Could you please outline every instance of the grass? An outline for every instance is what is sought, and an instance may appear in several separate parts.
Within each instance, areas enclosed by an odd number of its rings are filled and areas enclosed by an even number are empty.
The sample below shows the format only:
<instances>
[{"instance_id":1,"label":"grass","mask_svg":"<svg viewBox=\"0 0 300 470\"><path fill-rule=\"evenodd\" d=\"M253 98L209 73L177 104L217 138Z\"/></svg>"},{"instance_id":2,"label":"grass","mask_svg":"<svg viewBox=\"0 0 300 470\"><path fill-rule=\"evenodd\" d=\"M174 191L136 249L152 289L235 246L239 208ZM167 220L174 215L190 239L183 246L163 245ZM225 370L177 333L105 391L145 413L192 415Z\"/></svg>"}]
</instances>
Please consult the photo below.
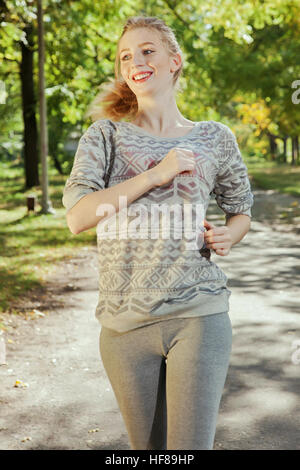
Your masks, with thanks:
<instances>
[{"instance_id":1,"label":"grass","mask_svg":"<svg viewBox=\"0 0 300 470\"><path fill-rule=\"evenodd\" d=\"M64 184L67 177L58 175L54 168L49 168L49 197L53 206L56 211L55 215L27 214L26 196L34 193L41 202L41 188L37 187L32 190L24 191L23 167L15 163L0 162L0 283L1 287L0 296L0 312L18 313L11 307L12 302L32 288L43 286L47 281L47 277L55 268L57 262L73 256L77 248L89 245L96 246L96 230L92 229L77 235L72 235L66 224L65 211L61 201ZM252 160L246 161L249 172L249 177L254 184L264 189L276 189L282 192L300 196L300 167L295 168L285 165L276 166L272 163L261 162ZM42 208L38 204L37 211Z\"/></svg>"},{"instance_id":2,"label":"grass","mask_svg":"<svg viewBox=\"0 0 300 470\"><path fill-rule=\"evenodd\" d=\"M56 170L49 168L49 197L56 212L54 215L39 214L41 206L37 205L36 210L37 214L27 214L26 199L27 195L34 193L41 202L41 188L37 187L32 190L24 191L23 168L14 164L0 162L0 249L1 256L0 261L0 312L11 311L10 304L30 289L43 286L48 276L55 268L55 263L64 259L72 257L77 248L89 245L96 245L96 231L92 229L75 236L70 232L65 220L65 209L62 205L61 199L66 177L57 174Z\"/></svg>"},{"instance_id":3,"label":"grass","mask_svg":"<svg viewBox=\"0 0 300 470\"><path fill-rule=\"evenodd\" d=\"M275 164L274 162L256 161L249 159L245 159L248 169L250 181L256 186L262 189L273 189L283 193L298 197L300 197L300 166L293 166L285 164Z\"/></svg>"}]
</instances>

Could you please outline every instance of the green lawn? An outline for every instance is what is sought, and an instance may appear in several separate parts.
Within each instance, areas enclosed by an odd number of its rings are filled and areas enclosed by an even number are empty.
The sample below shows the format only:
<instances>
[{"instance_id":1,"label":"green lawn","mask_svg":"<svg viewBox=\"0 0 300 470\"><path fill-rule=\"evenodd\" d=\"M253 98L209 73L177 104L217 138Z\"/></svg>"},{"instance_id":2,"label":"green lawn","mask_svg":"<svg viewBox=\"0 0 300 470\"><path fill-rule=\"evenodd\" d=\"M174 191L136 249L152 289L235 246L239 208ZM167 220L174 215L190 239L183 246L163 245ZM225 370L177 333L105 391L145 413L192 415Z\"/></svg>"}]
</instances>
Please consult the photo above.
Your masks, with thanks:
<instances>
[{"instance_id":1,"label":"green lawn","mask_svg":"<svg viewBox=\"0 0 300 470\"><path fill-rule=\"evenodd\" d=\"M36 188L25 192L23 188L24 181L22 168L18 166L0 162L0 250L1 254L0 261L0 311L11 311L10 302L18 296L24 294L27 290L44 284L47 276L54 268L56 262L74 255L74 249L91 244L96 246L96 230L92 229L75 236L68 229L65 217L65 209L62 205L61 200L65 177L58 175L54 169L49 169L49 197L57 214L51 215L27 214L26 199L27 195L32 194L37 195L38 201L41 201L41 188ZM38 203L37 212L42 208Z\"/></svg>"},{"instance_id":2,"label":"green lawn","mask_svg":"<svg viewBox=\"0 0 300 470\"><path fill-rule=\"evenodd\" d=\"M292 195L300 198L300 166L293 167L290 165L276 165L272 162L264 162L245 160L248 168L249 176L254 185L263 189L275 189L280 192Z\"/></svg>"},{"instance_id":3,"label":"green lawn","mask_svg":"<svg viewBox=\"0 0 300 470\"><path fill-rule=\"evenodd\" d=\"M0 313L5 311L12 312L10 305L11 301L35 286L41 286L46 282L47 276L54 268L57 261L72 257L77 247L96 245L96 228L77 235L72 235L67 226L65 216L65 209L62 205L61 198L66 176L58 175L55 169L49 168L49 197L56 211L56 215L27 215L26 196L34 193L41 202L41 189L37 188L24 192L23 168L16 164L0 162L0 248L1 252L0 265ZM300 197L300 167L293 168L284 165L276 167L270 163L261 163L252 161L246 161L251 180L256 185L267 189L271 188ZM42 208L38 205L38 211Z\"/></svg>"}]
</instances>

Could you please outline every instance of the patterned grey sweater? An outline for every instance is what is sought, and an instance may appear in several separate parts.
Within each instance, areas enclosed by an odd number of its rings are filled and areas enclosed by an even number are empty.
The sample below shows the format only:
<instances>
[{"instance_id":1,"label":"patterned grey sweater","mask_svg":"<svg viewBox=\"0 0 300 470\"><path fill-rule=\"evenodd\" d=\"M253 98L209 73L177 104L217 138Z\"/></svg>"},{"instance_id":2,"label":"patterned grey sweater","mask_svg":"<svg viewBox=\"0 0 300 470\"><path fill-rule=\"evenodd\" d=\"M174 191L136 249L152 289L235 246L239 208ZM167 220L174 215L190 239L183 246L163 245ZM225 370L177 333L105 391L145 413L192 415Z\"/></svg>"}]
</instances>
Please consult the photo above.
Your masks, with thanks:
<instances>
[{"instance_id":1,"label":"patterned grey sweater","mask_svg":"<svg viewBox=\"0 0 300 470\"><path fill-rule=\"evenodd\" d=\"M149 324L171 318L200 316L228 311L231 292L227 286L227 276L215 263L200 253L204 218L212 193L224 214L245 214L251 216L253 197L247 171L234 135L227 125L214 121L198 121L190 132L183 137L171 138L154 136L135 125L124 121L115 122L108 119L101 119L94 122L85 132L79 142L72 170L64 188L63 204L68 211L83 197L93 191L102 190L105 186L104 179L109 167L109 160L113 146L115 150L115 160L108 187L114 186L147 170L161 161L172 147L182 147L194 151L196 165L192 174L179 174L169 184L149 190L126 208L102 220L96 229L99 261L99 298L96 310L96 316L102 325L122 333ZM159 218L151 218L155 212L154 207ZM191 212L184 212L189 205ZM165 209L165 216L160 216Z\"/></svg>"}]
</instances>

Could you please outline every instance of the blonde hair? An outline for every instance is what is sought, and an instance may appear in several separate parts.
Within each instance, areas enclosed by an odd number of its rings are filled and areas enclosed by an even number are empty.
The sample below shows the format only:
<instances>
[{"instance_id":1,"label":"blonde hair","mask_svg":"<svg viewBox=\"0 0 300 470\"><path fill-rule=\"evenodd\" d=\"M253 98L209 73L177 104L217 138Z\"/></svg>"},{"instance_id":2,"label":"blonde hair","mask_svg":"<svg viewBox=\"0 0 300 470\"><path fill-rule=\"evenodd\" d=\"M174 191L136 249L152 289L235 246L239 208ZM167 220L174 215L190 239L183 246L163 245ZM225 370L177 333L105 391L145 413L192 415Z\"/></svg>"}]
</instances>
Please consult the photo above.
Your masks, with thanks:
<instances>
[{"instance_id":1,"label":"blonde hair","mask_svg":"<svg viewBox=\"0 0 300 470\"><path fill-rule=\"evenodd\" d=\"M117 50L114 69L115 73L115 78L109 78L108 82L101 84L98 88L102 89L96 96L89 106L84 118L91 117L92 121L99 119L106 118L119 122L122 118L134 118L138 110L138 103L135 95L121 76L119 68L120 62L120 56L119 47L120 41L126 32L138 28L144 27L158 32L163 44L170 55L180 54L182 60L181 65L174 73L173 78L173 89L176 91L182 91L179 82L179 78L183 68L183 54L172 29L166 25L164 21L156 17L138 16L134 16L127 19L120 37L117 44Z\"/></svg>"}]
</instances>

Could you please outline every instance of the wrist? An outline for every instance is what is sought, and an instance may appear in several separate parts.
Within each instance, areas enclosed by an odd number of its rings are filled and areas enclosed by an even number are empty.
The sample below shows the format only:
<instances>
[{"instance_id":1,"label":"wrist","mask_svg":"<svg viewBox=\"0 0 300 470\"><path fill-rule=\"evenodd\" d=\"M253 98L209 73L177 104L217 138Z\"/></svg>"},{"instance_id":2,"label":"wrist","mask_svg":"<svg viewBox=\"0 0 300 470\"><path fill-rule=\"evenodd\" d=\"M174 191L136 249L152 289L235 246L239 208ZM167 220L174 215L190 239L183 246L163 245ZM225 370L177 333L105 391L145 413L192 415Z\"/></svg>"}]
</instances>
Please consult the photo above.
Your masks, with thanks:
<instances>
[{"instance_id":1,"label":"wrist","mask_svg":"<svg viewBox=\"0 0 300 470\"><path fill-rule=\"evenodd\" d=\"M155 167L150 169L145 172L147 176L149 183L153 188L159 186L159 180L157 170Z\"/></svg>"},{"instance_id":2,"label":"wrist","mask_svg":"<svg viewBox=\"0 0 300 470\"><path fill-rule=\"evenodd\" d=\"M246 215L240 214L236 214L226 219L226 225L228 229L232 242L232 246L236 244L243 239L243 238L249 230L250 226L250 217Z\"/></svg>"}]
</instances>

